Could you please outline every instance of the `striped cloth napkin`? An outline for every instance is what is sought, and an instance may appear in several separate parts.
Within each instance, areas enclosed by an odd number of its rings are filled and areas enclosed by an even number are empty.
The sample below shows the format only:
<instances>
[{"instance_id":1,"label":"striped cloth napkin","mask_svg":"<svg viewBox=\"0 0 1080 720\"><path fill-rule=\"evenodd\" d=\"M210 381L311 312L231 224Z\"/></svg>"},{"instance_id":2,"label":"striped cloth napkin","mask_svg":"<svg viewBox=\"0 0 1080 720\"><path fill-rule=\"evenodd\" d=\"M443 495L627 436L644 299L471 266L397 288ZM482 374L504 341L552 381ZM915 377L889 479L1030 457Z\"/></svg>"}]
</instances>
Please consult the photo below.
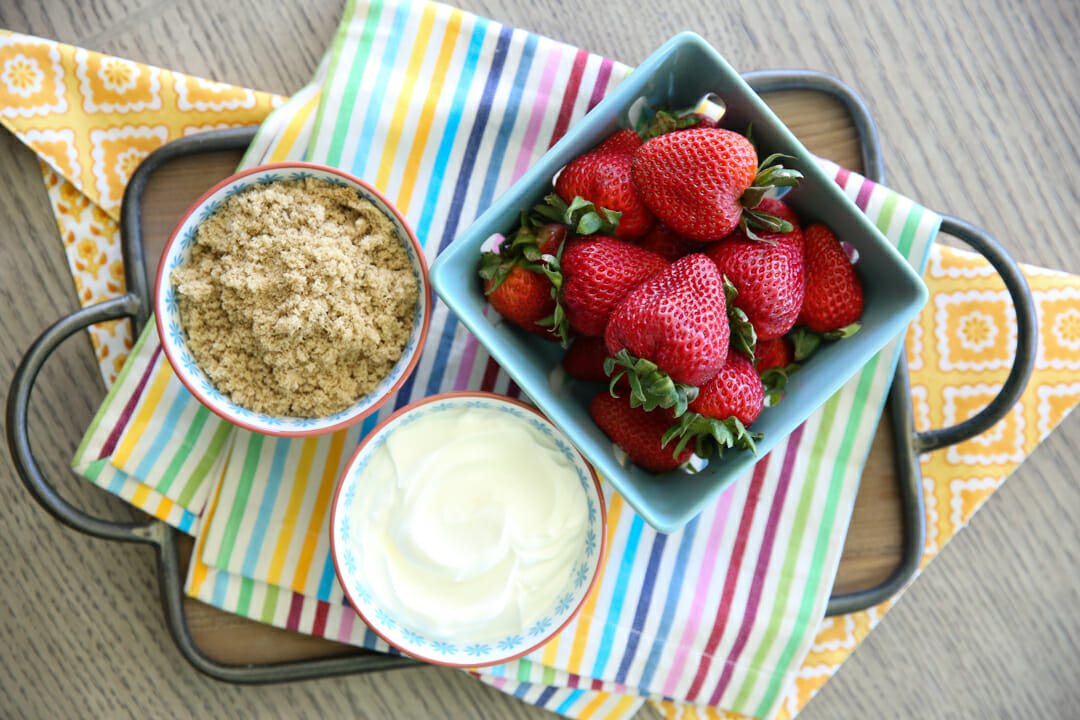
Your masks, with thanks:
<instances>
[{"instance_id":1,"label":"striped cloth napkin","mask_svg":"<svg viewBox=\"0 0 1080 720\"><path fill-rule=\"evenodd\" d=\"M894 342L783 444L683 530L666 536L653 531L608 487L609 559L580 616L547 646L513 663L485 669L482 679L551 710L574 716L628 716L648 697L771 717L810 646L830 590L858 482L900 348ZM628 73L627 67L586 52L432 2L352 2L315 81L269 117L243 162L245 166L277 159L303 159L339 166L371 181L391 198L414 226L430 260ZM233 428L200 407L174 377L151 327L144 333L75 457L75 468L112 490L131 482L171 503L170 523L199 532L187 592L219 607L284 627L386 650L346 605L329 557L328 508L335 481L352 448L379 420L414 399L449 389L478 388L517 395L517 388L441 303L436 308L427 347L414 375L385 408L354 428L314 439L276 439ZM920 270L940 218L898 195L825 162L829 171Z\"/></svg>"}]
</instances>

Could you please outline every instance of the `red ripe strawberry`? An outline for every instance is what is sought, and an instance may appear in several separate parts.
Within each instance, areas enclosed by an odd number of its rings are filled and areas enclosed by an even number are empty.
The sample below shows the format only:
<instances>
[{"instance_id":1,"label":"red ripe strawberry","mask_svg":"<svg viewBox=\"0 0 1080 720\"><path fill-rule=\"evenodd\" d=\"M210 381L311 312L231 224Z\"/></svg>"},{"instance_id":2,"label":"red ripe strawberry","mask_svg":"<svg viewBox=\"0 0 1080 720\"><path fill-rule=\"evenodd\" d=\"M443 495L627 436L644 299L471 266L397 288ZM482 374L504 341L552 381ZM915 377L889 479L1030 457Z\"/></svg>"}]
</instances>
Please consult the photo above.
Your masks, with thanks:
<instances>
[{"instance_id":1,"label":"red ripe strawberry","mask_svg":"<svg viewBox=\"0 0 1080 720\"><path fill-rule=\"evenodd\" d=\"M670 262L674 262L684 256L696 252L702 251L700 243L688 240L663 224L657 224L642 239L637 242L638 246L647 249L660 255Z\"/></svg>"},{"instance_id":2,"label":"red ripe strawberry","mask_svg":"<svg viewBox=\"0 0 1080 720\"><path fill-rule=\"evenodd\" d=\"M478 272L483 282L484 292L492 306L506 319L524 329L548 340L558 341L563 338L553 326L556 303L553 281L547 276L548 260L558 255L560 246L568 235L568 228L558 223L544 223L531 220L523 223L513 235L502 240L497 252L482 252Z\"/></svg>"},{"instance_id":3,"label":"red ripe strawberry","mask_svg":"<svg viewBox=\"0 0 1080 720\"><path fill-rule=\"evenodd\" d=\"M801 229L801 222L792 208L779 199L771 197L763 197L756 209L788 222L796 229Z\"/></svg>"},{"instance_id":4,"label":"red ripe strawberry","mask_svg":"<svg viewBox=\"0 0 1080 720\"><path fill-rule=\"evenodd\" d=\"M554 256L558 255L559 248L568 236L568 228L564 225L556 223L547 223L538 228L535 232L536 240L539 252L543 255L550 255Z\"/></svg>"},{"instance_id":5,"label":"red ripe strawberry","mask_svg":"<svg viewBox=\"0 0 1080 720\"><path fill-rule=\"evenodd\" d=\"M861 316L864 303L861 283L848 256L832 231L822 224L812 224L805 229L806 257L806 294L797 322L818 333L827 333L840 330L856 323Z\"/></svg>"},{"instance_id":6,"label":"red ripe strawberry","mask_svg":"<svg viewBox=\"0 0 1080 720\"><path fill-rule=\"evenodd\" d=\"M608 382L609 378L604 369L604 363L608 356L604 339L600 337L578 336L573 342L562 358L562 367L569 376L576 379L595 382Z\"/></svg>"},{"instance_id":7,"label":"red ripe strawberry","mask_svg":"<svg viewBox=\"0 0 1080 720\"><path fill-rule=\"evenodd\" d=\"M601 392L594 397L590 405L590 414L602 431L625 452L633 462L645 469L655 472L666 472L674 469L692 457L692 450L688 448L675 455L673 445L664 446L661 439L675 422L670 411L662 409L649 412L640 407L632 407L628 396L614 397L609 392Z\"/></svg>"},{"instance_id":8,"label":"red ripe strawberry","mask_svg":"<svg viewBox=\"0 0 1080 720\"><path fill-rule=\"evenodd\" d=\"M638 197L631 179L631 166L635 152L642 142L635 131L627 129L617 132L596 148L572 161L560 172L555 185L556 193L568 204L577 196L591 202L596 206L622 213L615 233L619 238L634 239L643 236L654 223L653 215Z\"/></svg>"},{"instance_id":9,"label":"red ripe strawberry","mask_svg":"<svg viewBox=\"0 0 1080 720\"><path fill-rule=\"evenodd\" d=\"M562 284L560 299L570 326L582 335L602 336L610 313L624 296L633 288L667 267L668 262L656 254L620 239L604 236L593 236L569 241L564 248L561 260Z\"/></svg>"},{"instance_id":10,"label":"red ripe strawberry","mask_svg":"<svg viewBox=\"0 0 1080 720\"><path fill-rule=\"evenodd\" d=\"M770 406L777 404L783 397L789 373L799 368L795 363L795 344L789 336L781 337L758 342L755 351L755 367L764 387L766 400Z\"/></svg>"},{"instance_id":11,"label":"red ripe strawberry","mask_svg":"<svg viewBox=\"0 0 1080 720\"><path fill-rule=\"evenodd\" d=\"M512 323L547 340L556 341L560 338L549 327L539 325L538 321L545 319L554 312L556 303L552 295L552 283L544 274L527 269L521 265L514 265L502 281L497 286L494 278L484 280L485 291L488 300L498 313Z\"/></svg>"},{"instance_id":12,"label":"red ripe strawberry","mask_svg":"<svg viewBox=\"0 0 1080 720\"><path fill-rule=\"evenodd\" d=\"M785 336L757 342L755 357L755 367L759 375L773 369L783 369L794 361L793 349L790 339Z\"/></svg>"},{"instance_id":13,"label":"red ripe strawberry","mask_svg":"<svg viewBox=\"0 0 1080 720\"><path fill-rule=\"evenodd\" d=\"M759 237L766 242L751 239L740 229L728 237L709 246L706 253L714 262L720 271L735 287L738 293L734 300L734 306L744 311L752 324L759 340L766 340L783 335L793 327L802 306L806 284L804 268L804 243L802 234L797 226L787 233L758 232Z\"/></svg>"},{"instance_id":14,"label":"red ripe strawberry","mask_svg":"<svg viewBox=\"0 0 1080 720\"><path fill-rule=\"evenodd\" d=\"M731 353L724 365L711 379L699 388L699 394L689 405L689 410L706 417L721 420L734 416L745 426L749 426L758 416L762 410L764 399L764 391L762 383L752 363L741 353Z\"/></svg>"},{"instance_id":15,"label":"red ripe strawberry","mask_svg":"<svg viewBox=\"0 0 1080 720\"><path fill-rule=\"evenodd\" d=\"M678 438L674 451L680 452L693 440L695 453L700 457L705 458L723 454L724 450L734 447L749 449L756 453L755 440L762 436L758 433L750 433L747 429L760 413L764 405L765 389L751 362L742 353L732 352L723 367L699 389L699 394L690 404L687 412L665 433L663 440L668 443Z\"/></svg>"},{"instance_id":16,"label":"red ripe strawberry","mask_svg":"<svg viewBox=\"0 0 1080 720\"><path fill-rule=\"evenodd\" d=\"M634 155L631 171L634 185L640 198L658 219L688 239L699 241L714 241L729 235L737 226L782 230L787 227L764 213L753 211L769 188L781 185L795 185L802 174L776 165L758 169L758 157L752 144L741 134L721 128L695 128L660 135L644 143ZM776 156L767 159L763 166L769 166Z\"/></svg>"},{"instance_id":17,"label":"red ripe strawberry","mask_svg":"<svg viewBox=\"0 0 1080 720\"><path fill-rule=\"evenodd\" d=\"M629 368L633 399L649 408L657 406L674 408L677 417L685 410L685 404L697 391L692 387L703 383L719 370L727 358L730 335L722 278L715 265L703 254L691 254L674 263L630 292L618 305L610 317L605 334L607 349L617 363Z\"/></svg>"}]
</instances>

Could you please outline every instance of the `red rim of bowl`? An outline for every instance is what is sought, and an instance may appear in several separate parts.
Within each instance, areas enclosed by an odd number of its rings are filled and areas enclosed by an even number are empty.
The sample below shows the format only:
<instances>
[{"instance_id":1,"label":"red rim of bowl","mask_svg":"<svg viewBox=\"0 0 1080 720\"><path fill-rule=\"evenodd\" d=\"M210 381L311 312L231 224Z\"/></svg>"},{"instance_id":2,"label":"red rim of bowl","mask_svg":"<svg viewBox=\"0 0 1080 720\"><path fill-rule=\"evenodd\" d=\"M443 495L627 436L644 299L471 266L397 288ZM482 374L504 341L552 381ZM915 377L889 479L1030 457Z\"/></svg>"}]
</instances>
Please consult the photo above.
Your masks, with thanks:
<instances>
[{"instance_id":1,"label":"red rim of bowl","mask_svg":"<svg viewBox=\"0 0 1080 720\"><path fill-rule=\"evenodd\" d=\"M495 400L514 405L532 412L549 424L561 434L560 430L538 409L517 399L485 391L453 391L425 397L399 409L382 421L363 439L349 458L340 476L331 502L330 531L331 556L338 580L342 586L351 606L369 628L384 641L409 656L431 664L457 668L479 668L507 662L517 659L543 646L562 631L578 614L595 587L606 552L607 519L601 484L596 471L572 443L570 445L589 470L597 494L601 521L600 543L596 566L586 590L581 599L564 621L532 646L513 655L495 660L477 663L453 663L431 658L402 647L373 625L361 611L349 588L341 581L336 534L332 531L336 524L338 502L344 479L366 445L381 433L386 426L401 415L429 403L457 397L475 397Z\"/></svg>"},{"instance_id":2,"label":"red rim of bowl","mask_svg":"<svg viewBox=\"0 0 1080 720\"><path fill-rule=\"evenodd\" d=\"M326 434L345 428L363 419L380 408L401 386L411 375L418 362L428 334L432 312L428 267L423 250L412 228L394 204L382 193L360 178L331 166L301 161L284 161L255 166L227 177L205 192L184 214L175 226L161 253L162 262L172 247L181 227L208 199L224 187L248 175L275 169L314 169L332 174L359 185L376 197L392 212L406 232L419 260L422 277L421 293L427 294L419 341L402 375L384 395L363 412L327 427L292 430L273 430L244 420L231 414L211 401L187 378L165 342L160 342L166 357L180 381L205 407L232 424L262 434L279 437L301 437ZM155 322L160 339L165 337L160 309L161 287L165 264L159 261L155 279L154 298Z\"/></svg>"}]
</instances>

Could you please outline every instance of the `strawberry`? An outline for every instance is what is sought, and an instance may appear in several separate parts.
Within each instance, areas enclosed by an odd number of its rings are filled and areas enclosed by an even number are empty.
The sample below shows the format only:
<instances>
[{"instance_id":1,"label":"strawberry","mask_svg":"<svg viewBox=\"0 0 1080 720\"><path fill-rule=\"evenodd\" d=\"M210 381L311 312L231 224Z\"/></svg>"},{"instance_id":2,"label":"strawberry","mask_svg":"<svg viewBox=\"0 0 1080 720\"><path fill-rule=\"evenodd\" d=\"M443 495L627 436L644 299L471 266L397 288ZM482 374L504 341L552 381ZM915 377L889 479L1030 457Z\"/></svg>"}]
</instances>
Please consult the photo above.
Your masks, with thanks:
<instances>
[{"instance_id":1,"label":"strawberry","mask_svg":"<svg viewBox=\"0 0 1080 720\"><path fill-rule=\"evenodd\" d=\"M755 439L760 439L760 434L748 432L747 428L756 420L764 405L765 390L750 360L740 353L731 353L722 368L699 389L698 395L689 405L688 411L679 418L677 424L669 428L662 439L666 444L678 437L675 452L682 452L690 441L694 441L695 453L703 458L720 455L728 448L735 447L750 449L756 453Z\"/></svg>"},{"instance_id":2,"label":"strawberry","mask_svg":"<svg viewBox=\"0 0 1080 720\"><path fill-rule=\"evenodd\" d=\"M763 197L756 208L782 220L789 222L795 229L801 229L801 222L794 210L781 200L773 197Z\"/></svg>"},{"instance_id":3,"label":"strawberry","mask_svg":"<svg viewBox=\"0 0 1080 720\"><path fill-rule=\"evenodd\" d=\"M755 358L755 368L760 376L770 370L785 368L794 361L793 350L791 340L785 336L761 341L757 343Z\"/></svg>"},{"instance_id":4,"label":"strawberry","mask_svg":"<svg viewBox=\"0 0 1080 720\"><path fill-rule=\"evenodd\" d=\"M605 333L607 349L612 358L607 364L610 376L616 364L629 370L632 400L650 409L656 406L674 407L676 416L680 415L696 393L696 386L703 383L719 370L727 358L730 334L722 277L714 264L703 254L691 254L672 264L634 289L621 300L611 315Z\"/></svg>"},{"instance_id":5,"label":"strawberry","mask_svg":"<svg viewBox=\"0 0 1080 720\"><path fill-rule=\"evenodd\" d=\"M796 185L802 173L773 163L780 155L770 156L759 169L757 154L752 144L742 134L721 128L695 127L664 134L647 141L635 152L631 168L633 183L641 200L658 219L686 238L698 241L715 241L728 235L738 226L752 235L754 229L787 231L789 223L755 209L769 188Z\"/></svg>"},{"instance_id":6,"label":"strawberry","mask_svg":"<svg viewBox=\"0 0 1080 720\"><path fill-rule=\"evenodd\" d=\"M662 437L675 422L670 412L662 409L650 412L640 407L632 406L628 397L615 397L605 391L594 396L590 404L590 414L602 431L626 453L632 461L645 469L658 473L672 470L688 460L693 454L691 449L685 448L676 455L672 446L665 448Z\"/></svg>"},{"instance_id":7,"label":"strawberry","mask_svg":"<svg viewBox=\"0 0 1080 720\"><path fill-rule=\"evenodd\" d=\"M547 340L558 341L560 337L555 327L554 314L557 307L554 286L546 271L550 259L553 264L569 231L562 224L524 222L514 235L502 242L498 253L486 252L482 254L479 273L483 281L484 292L492 306L508 321Z\"/></svg>"},{"instance_id":8,"label":"strawberry","mask_svg":"<svg viewBox=\"0 0 1080 720\"><path fill-rule=\"evenodd\" d=\"M762 410L764 395L762 384L751 361L741 354L733 352L717 373L699 388L699 394L689 405L689 410L706 417L722 420L734 416L745 426L750 426Z\"/></svg>"},{"instance_id":9,"label":"strawberry","mask_svg":"<svg viewBox=\"0 0 1080 720\"><path fill-rule=\"evenodd\" d=\"M624 239L634 239L643 236L650 228L654 221L653 215L637 196L631 177L631 166L635 152L642 142L637 133L632 130L626 129L615 133L599 146L569 163L559 174L555 186L556 194L569 204L577 197L592 202L595 206L621 213L615 235Z\"/></svg>"},{"instance_id":10,"label":"strawberry","mask_svg":"<svg viewBox=\"0 0 1080 720\"><path fill-rule=\"evenodd\" d=\"M642 238L637 242L638 246L659 254L669 262L673 262L688 254L701 251L701 244L684 238L674 231L661 223L656 225Z\"/></svg>"},{"instance_id":11,"label":"strawberry","mask_svg":"<svg viewBox=\"0 0 1080 720\"><path fill-rule=\"evenodd\" d=\"M796 225L788 233L761 232L759 237L766 242L749 238L744 231L738 230L719 242L711 244L706 252L721 272L735 287L738 292L733 305L744 311L754 328L758 340L766 340L783 335L793 327L802 307L805 290L803 235ZM762 203L781 212L785 210L780 202L767 200Z\"/></svg>"},{"instance_id":12,"label":"strawberry","mask_svg":"<svg viewBox=\"0 0 1080 720\"><path fill-rule=\"evenodd\" d=\"M568 234L568 230L566 226L555 223L547 223L537 228L535 232L536 241L540 255L548 255L555 256L559 254L562 245Z\"/></svg>"},{"instance_id":13,"label":"strawberry","mask_svg":"<svg viewBox=\"0 0 1080 720\"><path fill-rule=\"evenodd\" d=\"M595 382L608 382L609 378L604 369L604 363L608 356L605 342L602 337L578 336L573 342L562 358L562 366L567 375L576 379Z\"/></svg>"},{"instance_id":14,"label":"strawberry","mask_svg":"<svg viewBox=\"0 0 1080 720\"><path fill-rule=\"evenodd\" d=\"M797 321L815 333L851 332L850 326L856 324L862 313L864 301L861 283L852 263L838 240L829 228L821 224L812 224L805 229L806 259L806 293Z\"/></svg>"},{"instance_id":15,"label":"strawberry","mask_svg":"<svg viewBox=\"0 0 1080 720\"><path fill-rule=\"evenodd\" d=\"M668 262L658 255L622 240L606 236L593 236L589 238L577 238L566 243L561 260L561 288L559 299L570 326L582 335L602 336L610 314L621 299L633 288L667 267Z\"/></svg>"},{"instance_id":16,"label":"strawberry","mask_svg":"<svg viewBox=\"0 0 1080 720\"><path fill-rule=\"evenodd\" d=\"M783 397L790 373L798 369L799 365L795 363L795 344L789 336L762 341L757 344L755 358L755 368L765 389L765 396L767 405L772 406L778 403Z\"/></svg>"},{"instance_id":17,"label":"strawberry","mask_svg":"<svg viewBox=\"0 0 1080 720\"><path fill-rule=\"evenodd\" d=\"M556 302L552 295L552 282L542 273L528 269L521 265L514 265L498 285L494 278L484 279L484 288L488 300L494 309L508 321L532 333L551 341L559 340L550 327L539 324L540 321L551 316L555 309Z\"/></svg>"}]
</instances>

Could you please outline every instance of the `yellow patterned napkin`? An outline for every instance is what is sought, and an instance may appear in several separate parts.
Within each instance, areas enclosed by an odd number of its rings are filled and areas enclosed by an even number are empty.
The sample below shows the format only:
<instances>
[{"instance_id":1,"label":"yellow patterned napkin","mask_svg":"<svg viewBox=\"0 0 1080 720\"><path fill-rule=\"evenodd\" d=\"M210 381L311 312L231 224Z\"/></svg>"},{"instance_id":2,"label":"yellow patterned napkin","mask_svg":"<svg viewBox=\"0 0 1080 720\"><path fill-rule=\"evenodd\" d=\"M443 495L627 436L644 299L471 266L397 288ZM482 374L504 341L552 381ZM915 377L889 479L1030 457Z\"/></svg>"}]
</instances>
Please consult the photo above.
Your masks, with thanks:
<instances>
[{"instance_id":1,"label":"yellow patterned napkin","mask_svg":"<svg viewBox=\"0 0 1080 720\"><path fill-rule=\"evenodd\" d=\"M118 227L120 204L128 179L144 157L170 140L215 129L257 125L285 98L165 70L39 38L0 30L0 122L37 153L80 301L85 307L125 293ZM106 385L112 385L134 343L127 320L107 323L91 328L90 333Z\"/></svg>"}]
</instances>

